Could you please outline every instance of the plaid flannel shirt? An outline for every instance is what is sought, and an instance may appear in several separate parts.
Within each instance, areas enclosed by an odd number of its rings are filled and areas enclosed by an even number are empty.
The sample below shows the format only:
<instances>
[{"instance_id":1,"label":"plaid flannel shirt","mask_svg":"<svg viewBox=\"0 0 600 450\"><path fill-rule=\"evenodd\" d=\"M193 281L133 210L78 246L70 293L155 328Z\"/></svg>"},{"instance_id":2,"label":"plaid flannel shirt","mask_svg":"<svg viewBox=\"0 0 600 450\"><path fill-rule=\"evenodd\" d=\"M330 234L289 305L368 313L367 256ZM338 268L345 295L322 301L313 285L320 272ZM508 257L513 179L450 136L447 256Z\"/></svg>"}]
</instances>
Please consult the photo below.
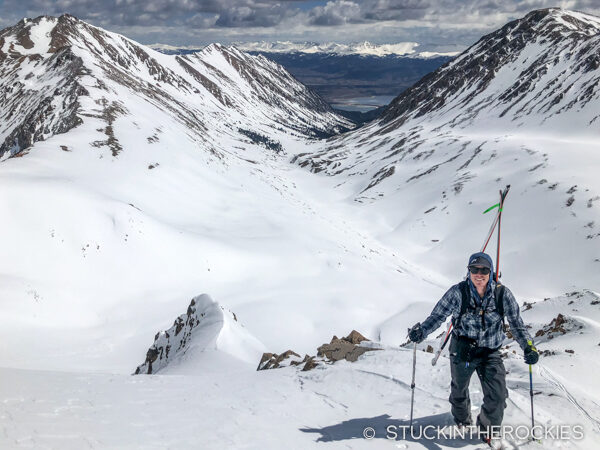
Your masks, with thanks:
<instances>
[{"instance_id":1,"label":"plaid flannel shirt","mask_svg":"<svg viewBox=\"0 0 600 450\"><path fill-rule=\"evenodd\" d=\"M493 294L496 284L493 280L489 282L483 299L480 298L470 280L468 280L470 297L470 306L462 316L459 326L454 331L457 335L466 336L475 340L478 346L495 349L501 346L506 336L503 330L502 318L496 310L496 306ZM449 289L437 303L429 316L421 325L426 336L437 329L451 313L454 321L458 318L461 309L462 297L460 286L456 284ZM510 331L523 350L528 346L527 341L532 339L525 327L519 311L519 307L512 292L505 286L504 297L504 314L510 326ZM476 308L485 309L483 325L481 315L477 314Z\"/></svg>"}]
</instances>

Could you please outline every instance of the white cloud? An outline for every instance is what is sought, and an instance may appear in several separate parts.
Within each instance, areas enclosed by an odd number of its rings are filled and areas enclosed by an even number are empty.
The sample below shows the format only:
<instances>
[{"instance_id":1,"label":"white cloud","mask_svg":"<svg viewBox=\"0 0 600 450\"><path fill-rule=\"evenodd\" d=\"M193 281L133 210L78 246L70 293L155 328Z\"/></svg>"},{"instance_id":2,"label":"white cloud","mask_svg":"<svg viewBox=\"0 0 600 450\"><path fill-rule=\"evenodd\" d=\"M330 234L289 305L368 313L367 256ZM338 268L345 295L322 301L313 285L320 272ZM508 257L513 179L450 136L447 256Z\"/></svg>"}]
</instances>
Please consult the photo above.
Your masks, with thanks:
<instances>
[{"instance_id":1,"label":"white cloud","mask_svg":"<svg viewBox=\"0 0 600 450\"><path fill-rule=\"evenodd\" d=\"M456 51L474 42L481 36L534 9L557 6L600 15L600 3L596 0L357 0L332 0L319 3L301 1L231 0L5 0L0 5L0 23L4 26L12 25L23 17L35 17L43 14L56 15L67 12L91 23L123 34L146 43L160 42L176 45L200 45L216 41L227 43L235 41L280 40L307 40L325 42L333 41L345 43L366 40L377 43L391 43L407 41L419 41L421 50Z\"/></svg>"},{"instance_id":2,"label":"white cloud","mask_svg":"<svg viewBox=\"0 0 600 450\"><path fill-rule=\"evenodd\" d=\"M363 20L361 7L356 2L345 0L337 0L333 1L329 1L325 6L318 6L309 12L309 24L323 26L340 25L350 23L362 22Z\"/></svg>"}]
</instances>

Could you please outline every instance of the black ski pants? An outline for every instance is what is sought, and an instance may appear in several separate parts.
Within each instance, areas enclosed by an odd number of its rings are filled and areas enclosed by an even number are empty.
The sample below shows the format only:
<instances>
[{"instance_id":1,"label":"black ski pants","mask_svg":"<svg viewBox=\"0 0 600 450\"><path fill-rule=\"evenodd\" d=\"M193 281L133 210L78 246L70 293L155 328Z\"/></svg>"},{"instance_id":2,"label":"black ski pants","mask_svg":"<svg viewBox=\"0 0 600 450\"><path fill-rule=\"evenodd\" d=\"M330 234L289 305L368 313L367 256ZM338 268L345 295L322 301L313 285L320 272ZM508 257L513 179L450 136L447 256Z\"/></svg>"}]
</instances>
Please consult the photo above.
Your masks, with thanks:
<instances>
[{"instance_id":1,"label":"black ski pants","mask_svg":"<svg viewBox=\"0 0 600 450\"><path fill-rule=\"evenodd\" d=\"M451 411L453 416L458 423L469 422L471 405L469 394L469 385L472 373L476 371L479 378L484 396L478 422L482 427L500 426L502 422L508 394L505 381L506 373L499 350L481 349L476 350L474 359L470 362L460 361L456 355L456 340L453 335L450 345L451 389L449 400L452 406Z\"/></svg>"}]
</instances>

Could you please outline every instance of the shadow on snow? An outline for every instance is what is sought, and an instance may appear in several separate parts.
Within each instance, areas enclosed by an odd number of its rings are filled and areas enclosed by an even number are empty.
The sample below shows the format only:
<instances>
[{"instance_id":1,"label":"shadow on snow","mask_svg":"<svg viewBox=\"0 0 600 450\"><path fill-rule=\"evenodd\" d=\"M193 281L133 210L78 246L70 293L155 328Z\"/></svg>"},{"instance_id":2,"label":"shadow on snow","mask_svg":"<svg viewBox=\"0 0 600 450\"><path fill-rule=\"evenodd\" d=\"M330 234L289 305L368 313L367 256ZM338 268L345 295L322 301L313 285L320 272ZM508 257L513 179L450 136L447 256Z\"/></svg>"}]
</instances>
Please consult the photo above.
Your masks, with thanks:
<instances>
[{"instance_id":1,"label":"shadow on snow","mask_svg":"<svg viewBox=\"0 0 600 450\"><path fill-rule=\"evenodd\" d=\"M315 442L324 442L341 441L351 439L357 439L366 440L363 434L364 428L371 427L374 431L374 439L384 439L399 442L416 442L428 449L439 450L443 447L460 448L465 446L483 444L480 440L465 433L464 439L460 437L450 437L438 436L437 428L452 427L454 423L450 412L413 419L413 434L410 433L408 420L397 420L386 414L369 418L357 418L344 421L340 423L319 428L299 428L303 432L321 434ZM406 431L403 436L403 426ZM430 427L427 431L424 427ZM387 431L389 426L391 431Z\"/></svg>"}]
</instances>

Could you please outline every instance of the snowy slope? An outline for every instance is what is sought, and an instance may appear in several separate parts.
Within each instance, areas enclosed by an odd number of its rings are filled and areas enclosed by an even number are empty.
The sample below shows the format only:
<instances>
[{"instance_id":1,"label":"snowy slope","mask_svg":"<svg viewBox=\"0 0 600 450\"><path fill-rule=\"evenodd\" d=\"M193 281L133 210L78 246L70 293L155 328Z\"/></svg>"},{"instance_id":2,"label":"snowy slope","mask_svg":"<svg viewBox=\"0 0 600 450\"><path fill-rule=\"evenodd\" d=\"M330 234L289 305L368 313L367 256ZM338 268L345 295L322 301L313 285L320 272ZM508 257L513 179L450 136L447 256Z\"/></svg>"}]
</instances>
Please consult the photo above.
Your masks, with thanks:
<instances>
[{"instance_id":1,"label":"snowy slope","mask_svg":"<svg viewBox=\"0 0 600 450\"><path fill-rule=\"evenodd\" d=\"M331 184L352 203L360 203L364 220L374 222L373 232L390 245L400 248L411 259L446 273L464 265L465 254L479 249L491 218L480 215L498 200L498 190L511 185L504 216L502 271L506 283L522 295L545 296L584 287L597 289L600 266L600 186L596 168L600 165L599 123L596 119L600 110L599 71L596 61L600 46L600 18L558 9L535 11L483 38L466 51L396 98L378 121L317 146L295 159L301 166L332 176Z\"/></svg>"},{"instance_id":2,"label":"snowy slope","mask_svg":"<svg viewBox=\"0 0 600 450\"><path fill-rule=\"evenodd\" d=\"M321 183L306 171L288 164L290 156L302 149L315 133L330 133L345 123L280 67L267 60L214 44L201 54L176 58L151 51L121 36L98 29L67 15L54 19L26 20L3 32L6 66L34 70L11 35L25 35L36 41L29 47L46 55L56 46L81 66L72 81L88 93L77 97L76 115L82 122L63 133L46 132L41 140L11 159L8 151L0 169L0 212L4 220L0 243L7 256L0 261L3 359L8 366L60 370L98 370L128 373L140 363L156 332L168 328L197 292L206 292L235 313L257 339L273 352L283 345L308 353L327 335L358 327L368 333L398 307L398 292L436 296L441 289L409 274L420 270L352 224L352 219L331 206L337 194L323 191ZM27 113L10 109L5 113L25 120ZM58 123L66 118L54 109Z\"/></svg>"},{"instance_id":3,"label":"snowy slope","mask_svg":"<svg viewBox=\"0 0 600 450\"><path fill-rule=\"evenodd\" d=\"M512 183L503 221L502 277L519 299L537 303L523 315L535 333L559 313L572 316L577 332L540 340L540 350L555 351L536 366L536 421L547 424L583 424L584 441L544 441L544 448L593 448L598 437L599 393L589 387L598 338L597 238L598 214L594 126L577 120L577 109L566 109L551 120L569 120L569 131L558 136L540 111L516 130L507 117L493 123L494 113L482 108L471 125L447 123L457 111L402 116L320 143L312 138L320 133L331 133L345 125L271 62L214 44L199 55L176 58L156 53L125 38L66 17L25 21L1 33L2 91L18 95L2 105L2 137L8 148L0 165L0 216L3 220L0 267L0 377L0 448L255 448L378 447L481 448L474 442L389 442L382 433L388 424L405 425L410 409L410 349L397 347L405 340L407 327L423 319L446 288L463 277L466 254L478 248L491 219L480 215L506 183ZM202 331L179 364L165 367L158 375L131 377L159 330L167 330L198 292L206 292L219 303L203 305L218 319ZM342 362L303 373L293 367L257 372L251 353L293 351L310 354L333 334L344 335L353 328L384 346L384 351L366 353L355 363ZM415 418L421 425L448 423L449 368L446 356L432 369L429 355L418 352ZM528 373L514 344L507 343L510 398L506 423L529 424ZM538 23L565 27L565 42L593 42L592 17L551 9ZM221 305L244 324L244 331L228 329L230 315L218 316ZM22 151L10 137L29 133L32 146ZM374 426L378 438L368 443L360 436L365 427ZM481 405L479 383L473 378L473 407ZM585 118L597 101L576 103ZM298 163L334 176L317 175L289 161L293 156ZM567 17L579 17L584 31L568 31L574 22ZM576 72L584 82L592 74ZM77 62L69 74L66 61ZM435 342L435 332L423 346Z\"/></svg>"},{"instance_id":4,"label":"snowy slope","mask_svg":"<svg viewBox=\"0 0 600 450\"><path fill-rule=\"evenodd\" d=\"M386 347L383 351L365 353L356 363L342 361L305 372L293 367L258 372L253 369L229 368L221 372L198 372L191 376L173 375L137 376L1 369L0 397L6 409L3 418L4 433L0 441L15 448L48 447L65 449L94 448L199 448L231 448L268 449L373 448L438 449L451 448L484 449L476 439L402 439L400 426L407 426L410 414L411 348ZM583 333L559 334L551 348L562 350L560 355L542 357L533 374L536 424L555 431L560 426L581 426L584 439L543 439L541 443L524 444L518 439L507 439L507 449L592 449L597 447L600 413L597 383L589 383L594 363L583 357L585 345L599 337L600 304L592 305L598 294L581 292L576 295L553 298L536 303L525 315L527 319L553 316L557 310L568 314L567 306L578 309L577 315L586 315ZM418 350L417 355L414 427L450 426L452 422L447 400L450 372L447 358L443 356L435 367L430 365L431 354ZM504 423L525 432L522 426L530 424L529 374L521 356L512 354L513 344L506 350L507 385L509 393ZM483 397L479 383L474 376L470 387L473 413L477 413ZM376 437L368 441L363 438L363 429L373 427ZM564 348L575 348L575 354L564 353Z\"/></svg>"}]
</instances>

